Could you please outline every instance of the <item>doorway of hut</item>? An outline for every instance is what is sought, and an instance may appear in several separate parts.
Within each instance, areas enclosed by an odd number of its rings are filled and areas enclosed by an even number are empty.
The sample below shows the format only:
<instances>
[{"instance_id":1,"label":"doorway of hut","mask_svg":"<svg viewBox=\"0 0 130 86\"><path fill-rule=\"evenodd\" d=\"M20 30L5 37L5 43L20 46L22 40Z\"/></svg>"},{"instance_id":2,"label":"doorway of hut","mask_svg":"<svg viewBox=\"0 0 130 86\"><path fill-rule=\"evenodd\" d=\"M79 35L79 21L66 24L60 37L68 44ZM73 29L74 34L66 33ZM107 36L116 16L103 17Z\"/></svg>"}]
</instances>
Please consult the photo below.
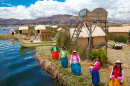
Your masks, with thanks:
<instances>
[{"instance_id":1,"label":"doorway of hut","mask_svg":"<svg viewBox=\"0 0 130 86\"><path fill-rule=\"evenodd\" d=\"M22 33L22 30L20 30L20 33Z\"/></svg>"},{"instance_id":2,"label":"doorway of hut","mask_svg":"<svg viewBox=\"0 0 130 86\"><path fill-rule=\"evenodd\" d=\"M37 30L37 33L40 33L40 30Z\"/></svg>"},{"instance_id":3,"label":"doorway of hut","mask_svg":"<svg viewBox=\"0 0 130 86\"><path fill-rule=\"evenodd\" d=\"M14 35L14 32L12 32L12 35Z\"/></svg>"}]
</instances>

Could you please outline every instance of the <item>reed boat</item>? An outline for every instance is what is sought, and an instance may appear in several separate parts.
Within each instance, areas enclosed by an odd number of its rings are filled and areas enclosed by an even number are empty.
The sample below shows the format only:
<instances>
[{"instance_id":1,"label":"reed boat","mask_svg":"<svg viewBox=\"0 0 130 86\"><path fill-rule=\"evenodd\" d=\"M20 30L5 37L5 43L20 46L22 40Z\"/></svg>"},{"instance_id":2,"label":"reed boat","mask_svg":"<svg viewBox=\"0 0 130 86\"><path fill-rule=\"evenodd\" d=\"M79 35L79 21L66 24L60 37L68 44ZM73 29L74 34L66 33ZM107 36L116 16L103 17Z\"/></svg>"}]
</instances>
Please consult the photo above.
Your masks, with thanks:
<instances>
[{"instance_id":1,"label":"reed boat","mask_svg":"<svg viewBox=\"0 0 130 86\"><path fill-rule=\"evenodd\" d=\"M28 40L30 41L23 40L20 36L19 39L19 43L20 43L22 47L32 47L45 46L52 46L53 42L54 43L56 42L49 37L52 36L52 31L40 31L40 36L39 34L40 38L39 36L40 39L34 40Z\"/></svg>"}]
</instances>

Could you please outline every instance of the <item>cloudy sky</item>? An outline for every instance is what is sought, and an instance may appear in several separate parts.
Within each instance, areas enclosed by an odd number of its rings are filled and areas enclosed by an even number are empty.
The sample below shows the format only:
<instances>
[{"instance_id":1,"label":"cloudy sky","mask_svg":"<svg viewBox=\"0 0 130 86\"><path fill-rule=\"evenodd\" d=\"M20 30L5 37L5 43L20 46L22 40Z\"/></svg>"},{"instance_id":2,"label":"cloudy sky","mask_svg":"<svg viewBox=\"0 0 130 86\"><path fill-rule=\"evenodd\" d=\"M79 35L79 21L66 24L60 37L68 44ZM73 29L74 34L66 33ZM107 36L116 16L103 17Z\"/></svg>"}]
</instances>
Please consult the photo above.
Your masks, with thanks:
<instances>
[{"instance_id":1,"label":"cloudy sky","mask_svg":"<svg viewBox=\"0 0 130 86\"><path fill-rule=\"evenodd\" d=\"M98 7L101 7L107 10L108 12L108 17L109 19L126 20L130 20L130 0L0 0L0 18L4 18L9 19L9 18L24 19L34 19L42 17L48 17L53 15L62 14L69 14L77 16L79 11L84 8L87 8L92 11L93 10Z\"/></svg>"}]
</instances>

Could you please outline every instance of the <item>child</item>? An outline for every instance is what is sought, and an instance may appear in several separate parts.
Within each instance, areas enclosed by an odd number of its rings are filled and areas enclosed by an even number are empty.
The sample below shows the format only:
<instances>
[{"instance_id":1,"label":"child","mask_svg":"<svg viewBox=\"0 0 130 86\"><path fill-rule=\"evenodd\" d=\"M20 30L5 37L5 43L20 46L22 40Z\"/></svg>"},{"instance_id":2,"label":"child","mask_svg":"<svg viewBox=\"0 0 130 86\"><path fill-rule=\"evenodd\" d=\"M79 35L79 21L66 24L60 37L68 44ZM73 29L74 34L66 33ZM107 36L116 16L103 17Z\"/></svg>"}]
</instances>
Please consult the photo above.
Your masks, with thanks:
<instances>
[{"instance_id":1,"label":"child","mask_svg":"<svg viewBox=\"0 0 130 86\"><path fill-rule=\"evenodd\" d=\"M91 76L92 74L92 69L94 66L94 65L91 61L89 69L90 71Z\"/></svg>"}]
</instances>

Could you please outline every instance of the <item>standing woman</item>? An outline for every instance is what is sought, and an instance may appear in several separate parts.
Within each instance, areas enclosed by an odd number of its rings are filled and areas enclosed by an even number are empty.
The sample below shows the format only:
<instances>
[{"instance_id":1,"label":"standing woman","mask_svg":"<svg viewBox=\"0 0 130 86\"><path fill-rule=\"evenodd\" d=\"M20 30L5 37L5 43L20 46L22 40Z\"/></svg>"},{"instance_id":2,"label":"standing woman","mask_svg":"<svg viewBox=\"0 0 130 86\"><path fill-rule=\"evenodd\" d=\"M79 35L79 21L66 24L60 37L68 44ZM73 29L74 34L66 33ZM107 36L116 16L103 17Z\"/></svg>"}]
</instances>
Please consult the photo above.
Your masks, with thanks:
<instances>
[{"instance_id":1,"label":"standing woman","mask_svg":"<svg viewBox=\"0 0 130 86\"><path fill-rule=\"evenodd\" d=\"M66 52L65 47L62 47L62 51L60 52L60 56L61 60L60 58L61 64L62 67L67 67L68 65L68 58L67 58L69 55L67 51Z\"/></svg>"},{"instance_id":2,"label":"standing woman","mask_svg":"<svg viewBox=\"0 0 130 86\"><path fill-rule=\"evenodd\" d=\"M121 68L121 64L122 64L120 60L118 60L114 63L116 64L112 69L110 76L110 81L109 86L125 86L123 79L124 79L124 71L122 67Z\"/></svg>"},{"instance_id":3,"label":"standing woman","mask_svg":"<svg viewBox=\"0 0 130 86\"><path fill-rule=\"evenodd\" d=\"M73 55L72 53L70 60L71 68L71 72L76 75L80 75L81 73L80 59L79 55L75 52L77 51L73 51Z\"/></svg>"},{"instance_id":4,"label":"standing woman","mask_svg":"<svg viewBox=\"0 0 130 86\"><path fill-rule=\"evenodd\" d=\"M101 67L100 61L100 57L97 57L95 61L93 62L94 66L92 69L92 80L93 84L98 86L98 83L100 83L100 80L99 71Z\"/></svg>"},{"instance_id":5,"label":"standing woman","mask_svg":"<svg viewBox=\"0 0 130 86\"><path fill-rule=\"evenodd\" d=\"M59 48L57 47L55 43L53 43L53 47L51 48L52 58L54 59L58 59L59 58L59 54L58 51L59 53Z\"/></svg>"}]
</instances>

